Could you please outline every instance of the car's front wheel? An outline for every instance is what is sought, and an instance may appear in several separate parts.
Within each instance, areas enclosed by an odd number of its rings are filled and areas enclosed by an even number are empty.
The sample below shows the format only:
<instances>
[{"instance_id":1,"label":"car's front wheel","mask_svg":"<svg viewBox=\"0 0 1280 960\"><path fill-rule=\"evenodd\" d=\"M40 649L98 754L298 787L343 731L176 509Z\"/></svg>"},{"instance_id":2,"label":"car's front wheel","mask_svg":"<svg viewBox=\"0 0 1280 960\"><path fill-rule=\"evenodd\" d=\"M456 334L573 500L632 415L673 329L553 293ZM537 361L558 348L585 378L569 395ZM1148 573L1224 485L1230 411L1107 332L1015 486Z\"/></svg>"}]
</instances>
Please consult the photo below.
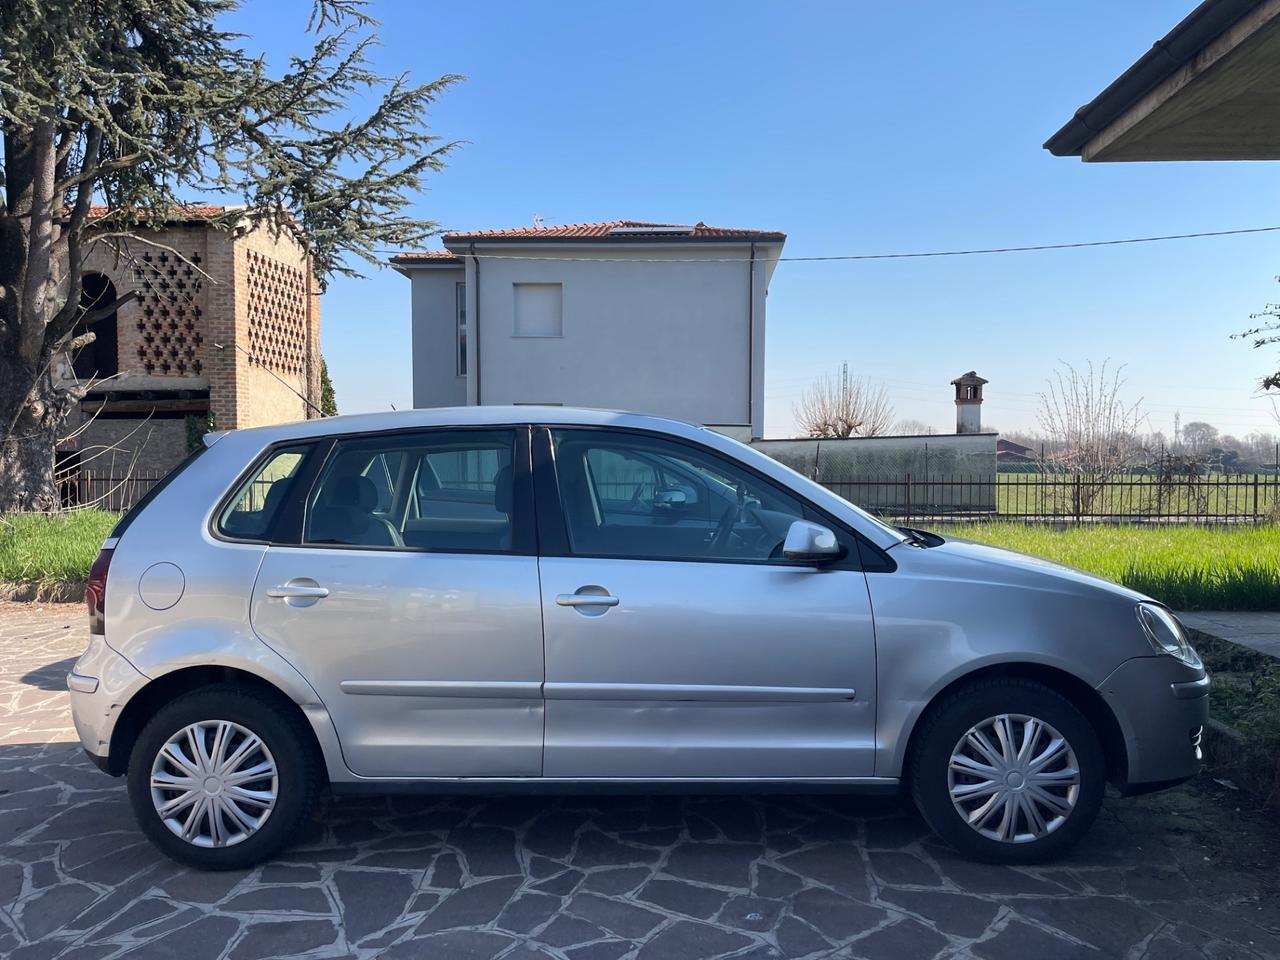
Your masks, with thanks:
<instances>
[{"instance_id":1,"label":"car's front wheel","mask_svg":"<svg viewBox=\"0 0 1280 960\"><path fill-rule=\"evenodd\" d=\"M1079 840L1097 816L1105 788L1105 760L1096 734L1086 717L1065 697L1040 683L1019 679L994 679L972 683L947 695L925 717L909 762L908 776L912 794L924 818L941 838L964 855L991 862L1030 863L1055 858Z\"/></svg>"},{"instance_id":2,"label":"car's front wheel","mask_svg":"<svg viewBox=\"0 0 1280 960\"><path fill-rule=\"evenodd\" d=\"M201 869L234 869L260 862L287 845L313 810L319 787L319 766L308 730L286 706L241 687L222 685L194 690L162 708L144 727L131 753L128 775L128 790L133 810L145 835L170 858Z\"/></svg>"}]
</instances>

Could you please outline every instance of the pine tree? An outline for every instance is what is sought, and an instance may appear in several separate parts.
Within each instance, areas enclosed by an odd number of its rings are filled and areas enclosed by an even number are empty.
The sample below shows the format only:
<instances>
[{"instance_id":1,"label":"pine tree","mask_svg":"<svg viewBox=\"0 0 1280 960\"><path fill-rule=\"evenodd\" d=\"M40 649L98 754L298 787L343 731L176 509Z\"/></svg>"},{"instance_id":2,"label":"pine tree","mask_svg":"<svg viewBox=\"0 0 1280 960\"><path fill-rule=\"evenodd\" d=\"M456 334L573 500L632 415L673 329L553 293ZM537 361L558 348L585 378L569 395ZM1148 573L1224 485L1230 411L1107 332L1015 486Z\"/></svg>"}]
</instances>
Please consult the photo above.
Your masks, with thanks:
<instances>
[{"instance_id":1,"label":"pine tree","mask_svg":"<svg viewBox=\"0 0 1280 960\"><path fill-rule=\"evenodd\" d=\"M93 333L72 334L130 299L80 308L85 254L97 243L124 251L122 239L142 224L164 222L188 199L217 197L242 206L213 221L218 228L262 224L293 235L309 249L320 282L336 274L358 275L361 262L375 263L380 248L417 243L436 232L436 224L412 216L408 207L428 173L440 170L452 145L429 133L422 121L433 101L458 78L448 75L423 84L378 75L367 61L375 24L358 0L315 0L308 25L312 49L273 75L262 58L241 48L243 38L220 28L222 17L238 8L238 0L0 0L0 430L0 511L54 509L58 501L54 477L54 448L67 416L86 388L59 375L61 357L91 341ZM356 104L371 104L367 113L354 113Z\"/></svg>"},{"instance_id":2,"label":"pine tree","mask_svg":"<svg viewBox=\"0 0 1280 960\"><path fill-rule=\"evenodd\" d=\"M336 396L329 374L326 360L321 356L320 383L321 387L320 406L321 416L328 417L338 415Z\"/></svg>"}]
</instances>

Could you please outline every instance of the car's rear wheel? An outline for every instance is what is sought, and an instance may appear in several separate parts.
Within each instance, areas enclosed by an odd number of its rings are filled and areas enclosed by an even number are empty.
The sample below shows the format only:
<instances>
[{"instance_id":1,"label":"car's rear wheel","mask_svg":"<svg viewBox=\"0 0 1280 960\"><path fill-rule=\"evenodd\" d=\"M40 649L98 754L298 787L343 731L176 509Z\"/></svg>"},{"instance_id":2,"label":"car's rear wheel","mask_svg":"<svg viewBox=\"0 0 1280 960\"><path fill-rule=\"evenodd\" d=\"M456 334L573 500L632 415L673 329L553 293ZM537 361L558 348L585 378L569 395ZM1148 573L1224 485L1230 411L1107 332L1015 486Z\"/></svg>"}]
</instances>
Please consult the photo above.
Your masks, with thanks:
<instances>
[{"instance_id":1,"label":"car's rear wheel","mask_svg":"<svg viewBox=\"0 0 1280 960\"><path fill-rule=\"evenodd\" d=\"M314 808L320 781L319 764L312 740L302 721L286 706L241 687L224 685L197 689L164 706L144 727L129 758L128 787L131 804L142 830L167 856L181 863L204 869L242 868L268 858L289 843Z\"/></svg>"},{"instance_id":2,"label":"car's rear wheel","mask_svg":"<svg viewBox=\"0 0 1280 960\"><path fill-rule=\"evenodd\" d=\"M1105 759L1096 734L1086 717L1062 695L1042 684L1022 679L995 679L973 683L951 693L927 712L909 760L908 779L916 803L927 822L942 839L963 854L981 860L1004 863L1033 863L1057 857L1077 842L1097 816L1105 788Z\"/></svg>"}]
</instances>

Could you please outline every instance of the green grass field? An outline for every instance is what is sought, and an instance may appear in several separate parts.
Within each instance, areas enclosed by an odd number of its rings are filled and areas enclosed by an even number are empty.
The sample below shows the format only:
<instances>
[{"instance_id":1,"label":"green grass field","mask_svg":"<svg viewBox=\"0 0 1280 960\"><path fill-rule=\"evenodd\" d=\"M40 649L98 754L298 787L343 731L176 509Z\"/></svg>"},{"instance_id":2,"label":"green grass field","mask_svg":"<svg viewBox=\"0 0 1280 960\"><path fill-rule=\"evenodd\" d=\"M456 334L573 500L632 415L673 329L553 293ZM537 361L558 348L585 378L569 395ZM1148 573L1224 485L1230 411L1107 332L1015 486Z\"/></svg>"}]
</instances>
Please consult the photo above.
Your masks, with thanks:
<instances>
[{"instance_id":1,"label":"green grass field","mask_svg":"<svg viewBox=\"0 0 1280 960\"><path fill-rule=\"evenodd\" d=\"M1280 479L1274 475L1212 475L1162 483L1152 476L1124 475L1090 489L1090 484L1077 485L1069 476L1031 473L998 473L997 512L1003 516L1070 516L1077 513L1145 517L1224 517L1270 515L1280 512Z\"/></svg>"},{"instance_id":2,"label":"green grass field","mask_svg":"<svg viewBox=\"0 0 1280 960\"><path fill-rule=\"evenodd\" d=\"M979 541L1056 561L1096 574L1153 596L1175 609L1280 610L1280 527L1266 526L1230 528L1193 526L1126 526L1088 525L1062 530L1013 522L939 526L938 533Z\"/></svg>"},{"instance_id":3,"label":"green grass field","mask_svg":"<svg viewBox=\"0 0 1280 960\"><path fill-rule=\"evenodd\" d=\"M1038 556L1086 570L1151 595L1177 609L1280 610L1280 527L1121 526L1089 525L1060 530L1012 521L939 526L942 535L976 540ZM100 545L116 521L116 514L102 511L81 511L60 515L21 515L0 517L0 582L83 581Z\"/></svg>"},{"instance_id":4,"label":"green grass field","mask_svg":"<svg viewBox=\"0 0 1280 960\"><path fill-rule=\"evenodd\" d=\"M100 546L118 519L118 514L102 511L86 510L54 515L30 514L0 516L0 581L42 583L85 580Z\"/></svg>"}]
</instances>

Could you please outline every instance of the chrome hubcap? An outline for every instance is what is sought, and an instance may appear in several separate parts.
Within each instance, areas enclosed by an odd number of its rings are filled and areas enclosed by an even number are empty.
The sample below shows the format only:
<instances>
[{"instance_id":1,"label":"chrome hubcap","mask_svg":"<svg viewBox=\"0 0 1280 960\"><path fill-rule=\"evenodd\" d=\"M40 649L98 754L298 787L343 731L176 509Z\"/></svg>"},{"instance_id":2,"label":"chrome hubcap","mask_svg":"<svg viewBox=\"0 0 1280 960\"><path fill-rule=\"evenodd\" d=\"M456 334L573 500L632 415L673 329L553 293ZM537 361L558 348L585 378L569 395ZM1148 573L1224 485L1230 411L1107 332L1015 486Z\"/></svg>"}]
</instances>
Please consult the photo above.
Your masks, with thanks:
<instances>
[{"instance_id":1,"label":"chrome hubcap","mask_svg":"<svg viewBox=\"0 0 1280 960\"><path fill-rule=\"evenodd\" d=\"M948 783L951 799L958 813L974 830L993 840L1011 843L1026 843L1045 837L1066 822L1077 802L1081 783L1077 757L1067 740L1052 726L1034 717L1020 714L1001 714L974 725L959 739L950 756Z\"/></svg>"},{"instance_id":2,"label":"chrome hubcap","mask_svg":"<svg viewBox=\"0 0 1280 960\"><path fill-rule=\"evenodd\" d=\"M170 832L199 847L225 847L244 841L262 827L275 806L278 793L277 768L272 754L257 734L238 724L221 719L192 723L173 734L158 752L151 771L151 794L155 810Z\"/></svg>"}]
</instances>

